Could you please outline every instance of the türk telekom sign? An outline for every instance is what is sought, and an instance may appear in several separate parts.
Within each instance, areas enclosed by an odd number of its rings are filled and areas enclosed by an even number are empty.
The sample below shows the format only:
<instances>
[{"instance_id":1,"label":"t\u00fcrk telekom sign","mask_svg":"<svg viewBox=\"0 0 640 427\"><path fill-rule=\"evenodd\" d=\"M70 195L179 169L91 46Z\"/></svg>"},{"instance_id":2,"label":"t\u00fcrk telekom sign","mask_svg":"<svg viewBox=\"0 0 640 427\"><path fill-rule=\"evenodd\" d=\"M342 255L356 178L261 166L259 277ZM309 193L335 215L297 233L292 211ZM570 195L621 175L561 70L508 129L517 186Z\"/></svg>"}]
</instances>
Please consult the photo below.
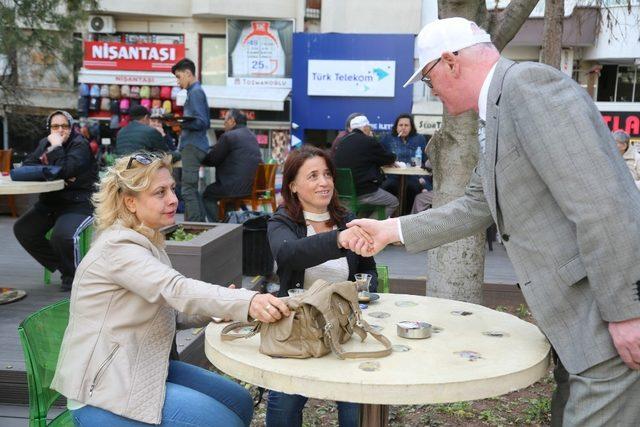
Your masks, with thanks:
<instances>
[{"instance_id":1,"label":"t\u00fcrk telekom sign","mask_svg":"<svg viewBox=\"0 0 640 427\"><path fill-rule=\"evenodd\" d=\"M83 67L87 69L108 70L162 71L170 71L173 64L185 57L185 44L157 44L151 43L129 44L113 42L84 41L84 52Z\"/></svg>"},{"instance_id":2,"label":"t\u00fcrk telekom sign","mask_svg":"<svg viewBox=\"0 0 640 427\"><path fill-rule=\"evenodd\" d=\"M640 137L640 112L601 112L603 119L612 131L619 130L623 130L629 134L630 136L635 138Z\"/></svg>"}]
</instances>

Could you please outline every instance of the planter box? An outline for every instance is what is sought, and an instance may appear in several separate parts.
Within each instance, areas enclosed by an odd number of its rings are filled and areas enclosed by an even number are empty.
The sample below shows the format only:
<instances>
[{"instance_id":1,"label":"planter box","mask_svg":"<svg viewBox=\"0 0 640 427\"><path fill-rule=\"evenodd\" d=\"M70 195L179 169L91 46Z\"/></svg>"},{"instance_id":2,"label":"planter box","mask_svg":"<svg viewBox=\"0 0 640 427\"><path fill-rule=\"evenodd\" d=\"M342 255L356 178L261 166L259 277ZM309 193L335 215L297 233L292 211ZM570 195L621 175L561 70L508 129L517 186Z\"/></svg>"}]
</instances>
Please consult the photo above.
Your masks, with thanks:
<instances>
[{"instance_id":1,"label":"planter box","mask_svg":"<svg viewBox=\"0 0 640 427\"><path fill-rule=\"evenodd\" d=\"M181 225L187 230L205 230L189 241L166 241L166 251L175 269L187 277L219 285L227 286L233 282L238 287L242 287L242 225L237 224L215 223L183 222L161 229L165 235L172 233Z\"/></svg>"}]
</instances>

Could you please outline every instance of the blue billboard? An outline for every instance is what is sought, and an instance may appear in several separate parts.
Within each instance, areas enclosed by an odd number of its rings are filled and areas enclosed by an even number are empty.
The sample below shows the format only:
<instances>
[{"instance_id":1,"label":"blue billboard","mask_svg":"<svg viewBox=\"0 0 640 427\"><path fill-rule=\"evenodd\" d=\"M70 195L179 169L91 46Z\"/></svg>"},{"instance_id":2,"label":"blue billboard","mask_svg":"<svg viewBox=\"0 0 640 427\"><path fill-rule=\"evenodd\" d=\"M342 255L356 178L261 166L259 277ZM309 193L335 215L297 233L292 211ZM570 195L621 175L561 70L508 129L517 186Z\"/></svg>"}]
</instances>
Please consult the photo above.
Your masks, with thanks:
<instances>
[{"instance_id":1,"label":"blue billboard","mask_svg":"<svg viewBox=\"0 0 640 427\"><path fill-rule=\"evenodd\" d=\"M411 112L412 102L412 88L402 88L403 84L414 72L414 35L384 34L294 33L293 37L292 104L292 120L298 127L291 132L302 140L305 129L340 130L344 128L346 117L356 111L364 113L377 131L389 131L397 115Z\"/></svg>"}]
</instances>

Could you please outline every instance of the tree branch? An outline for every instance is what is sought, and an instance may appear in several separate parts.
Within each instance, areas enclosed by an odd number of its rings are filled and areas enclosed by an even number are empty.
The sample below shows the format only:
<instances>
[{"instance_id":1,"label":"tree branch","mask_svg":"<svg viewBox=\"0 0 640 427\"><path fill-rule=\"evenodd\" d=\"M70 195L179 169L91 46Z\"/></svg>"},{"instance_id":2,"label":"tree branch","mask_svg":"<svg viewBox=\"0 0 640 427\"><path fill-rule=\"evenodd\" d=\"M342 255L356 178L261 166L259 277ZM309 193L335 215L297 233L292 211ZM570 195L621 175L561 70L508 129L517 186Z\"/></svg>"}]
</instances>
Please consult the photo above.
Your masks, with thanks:
<instances>
[{"instance_id":1,"label":"tree branch","mask_svg":"<svg viewBox=\"0 0 640 427\"><path fill-rule=\"evenodd\" d=\"M501 51L513 38L524 23L538 2L538 0L512 0L506 8L496 16L490 31L494 45Z\"/></svg>"}]
</instances>

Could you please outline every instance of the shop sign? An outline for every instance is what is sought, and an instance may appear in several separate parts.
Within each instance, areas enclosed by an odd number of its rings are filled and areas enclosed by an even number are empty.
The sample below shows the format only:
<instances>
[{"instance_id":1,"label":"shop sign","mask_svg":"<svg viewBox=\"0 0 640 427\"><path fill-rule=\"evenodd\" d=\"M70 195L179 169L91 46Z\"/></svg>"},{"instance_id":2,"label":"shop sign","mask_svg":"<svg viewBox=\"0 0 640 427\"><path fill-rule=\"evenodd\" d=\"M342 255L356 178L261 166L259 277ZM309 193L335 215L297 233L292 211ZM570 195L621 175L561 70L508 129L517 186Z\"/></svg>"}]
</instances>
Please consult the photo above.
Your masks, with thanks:
<instances>
[{"instance_id":1,"label":"shop sign","mask_svg":"<svg viewBox=\"0 0 640 427\"><path fill-rule=\"evenodd\" d=\"M414 115L414 122L416 126L416 130L419 134L423 134L432 135L441 128L442 124L442 115Z\"/></svg>"},{"instance_id":2,"label":"shop sign","mask_svg":"<svg viewBox=\"0 0 640 427\"><path fill-rule=\"evenodd\" d=\"M88 69L109 70L163 71L170 71L173 64L185 57L185 44L163 44L151 43L127 44L118 42L84 41L84 52L83 67Z\"/></svg>"},{"instance_id":3,"label":"shop sign","mask_svg":"<svg viewBox=\"0 0 640 427\"><path fill-rule=\"evenodd\" d=\"M291 72L293 21L289 20L237 20L227 19L228 67L227 84L232 86L292 88Z\"/></svg>"},{"instance_id":4,"label":"shop sign","mask_svg":"<svg viewBox=\"0 0 640 427\"><path fill-rule=\"evenodd\" d=\"M607 124L611 131L619 130L623 130L628 133L632 137L640 137L640 112L601 112L604 122Z\"/></svg>"},{"instance_id":5,"label":"shop sign","mask_svg":"<svg viewBox=\"0 0 640 427\"><path fill-rule=\"evenodd\" d=\"M393 97L395 93L395 61L347 60L320 60L310 59L308 63L307 84L307 93L311 96L384 97Z\"/></svg>"}]
</instances>

